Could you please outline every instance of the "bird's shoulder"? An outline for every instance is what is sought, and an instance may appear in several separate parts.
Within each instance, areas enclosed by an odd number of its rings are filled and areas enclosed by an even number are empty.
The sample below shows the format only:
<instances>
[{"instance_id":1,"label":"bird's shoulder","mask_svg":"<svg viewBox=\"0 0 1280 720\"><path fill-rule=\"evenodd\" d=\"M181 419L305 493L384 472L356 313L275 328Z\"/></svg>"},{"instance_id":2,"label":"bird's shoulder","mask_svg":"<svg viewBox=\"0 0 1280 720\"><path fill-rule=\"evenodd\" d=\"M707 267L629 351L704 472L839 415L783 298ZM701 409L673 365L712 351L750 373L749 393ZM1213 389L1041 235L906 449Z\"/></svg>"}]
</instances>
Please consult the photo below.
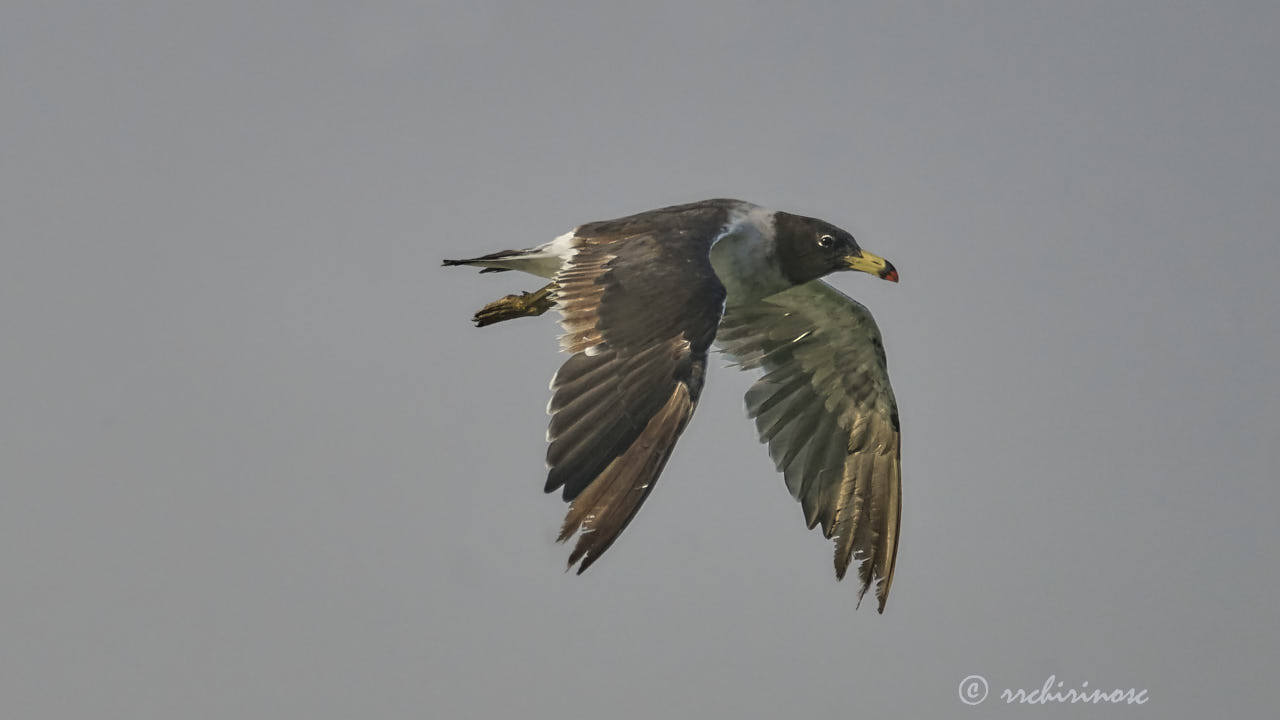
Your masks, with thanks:
<instances>
[{"instance_id":1,"label":"bird's shoulder","mask_svg":"<svg viewBox=\"0 0 1280 720\"><path fill-rule=\"evenodd\" d=\"M646 236L661 240L681 238L692 240L704 239L710 241L735 219L756 206L741 200L718 198L659 208L617 218L586 223L575 228L573 235L580 240L593 244L603 242L614 242L641 236Z\"/></svg>"}]
</instances>

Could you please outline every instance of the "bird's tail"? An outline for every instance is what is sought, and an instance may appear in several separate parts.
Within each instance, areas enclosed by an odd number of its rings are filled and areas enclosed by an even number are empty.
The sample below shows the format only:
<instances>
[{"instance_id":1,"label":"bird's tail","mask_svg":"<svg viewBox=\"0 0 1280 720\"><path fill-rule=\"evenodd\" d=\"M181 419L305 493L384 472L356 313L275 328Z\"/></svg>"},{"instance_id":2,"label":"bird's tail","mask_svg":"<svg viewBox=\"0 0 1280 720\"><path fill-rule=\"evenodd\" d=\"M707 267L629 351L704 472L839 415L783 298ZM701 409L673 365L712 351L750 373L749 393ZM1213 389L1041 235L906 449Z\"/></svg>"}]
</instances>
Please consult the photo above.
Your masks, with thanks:
<instances>
[{"instance_id":1,"label":"bird's tail","mask_svg":"<svg viewBox=\"0 0 1280 720\"><path fill-rule=\"evenodd\" d=\"M472 266L481 268L480 273L493 272L501 272L513 269L509 265L509 261L521 258L529 254L529 250L505 250L474 258L454 260L448 259L443 260L442 266Z\"/></svg>"}]
</instances>

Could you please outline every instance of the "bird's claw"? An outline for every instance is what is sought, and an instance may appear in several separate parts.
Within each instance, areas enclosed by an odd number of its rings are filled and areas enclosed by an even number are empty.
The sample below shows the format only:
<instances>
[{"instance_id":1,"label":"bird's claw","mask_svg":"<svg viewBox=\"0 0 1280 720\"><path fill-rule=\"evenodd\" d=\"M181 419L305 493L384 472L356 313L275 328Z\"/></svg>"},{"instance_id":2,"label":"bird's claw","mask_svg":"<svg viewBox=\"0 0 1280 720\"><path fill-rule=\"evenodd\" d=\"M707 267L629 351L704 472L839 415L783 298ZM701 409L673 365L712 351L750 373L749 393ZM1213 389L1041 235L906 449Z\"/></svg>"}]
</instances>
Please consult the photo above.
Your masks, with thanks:
<instances>
[{"instance_id":1,"label":"bird's claw","mask_svg":"<svg viewBox=\"0 0 1280 720\"><path fill-rule=\"evenodd\" d=\"M503 321L521 317L531 317L543 314L555 304L552 292L553 284L534 292L524 292L518 295L508 295L489 303L474 314L473 321L477 327L482 327Z\"/></svg>"}]
</instances>

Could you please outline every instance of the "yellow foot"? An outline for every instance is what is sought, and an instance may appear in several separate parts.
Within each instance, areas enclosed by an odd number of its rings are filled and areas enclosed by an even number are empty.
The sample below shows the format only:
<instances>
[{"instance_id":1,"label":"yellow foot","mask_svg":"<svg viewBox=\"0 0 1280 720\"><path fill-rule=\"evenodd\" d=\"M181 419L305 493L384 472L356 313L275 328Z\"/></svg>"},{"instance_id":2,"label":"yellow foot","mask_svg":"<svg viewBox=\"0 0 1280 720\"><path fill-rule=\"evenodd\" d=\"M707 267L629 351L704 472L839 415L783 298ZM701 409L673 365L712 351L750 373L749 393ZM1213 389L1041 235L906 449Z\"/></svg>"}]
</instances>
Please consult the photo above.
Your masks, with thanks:
<instances>
[{"instance_id":1,"label":"yellow foot","mask_svg":"<svg viewBox=\"0 0 1280 720\"><path fill-rule=\"evenodd\" d=\"M485 306L474 315L473 320L477 327L482 327L503 321L521 317L531 317L543 314L554 305L554 298L552 294L554 283L532 293L526 292L517 295L508 295Z\"/></svg>"}]
</instances>

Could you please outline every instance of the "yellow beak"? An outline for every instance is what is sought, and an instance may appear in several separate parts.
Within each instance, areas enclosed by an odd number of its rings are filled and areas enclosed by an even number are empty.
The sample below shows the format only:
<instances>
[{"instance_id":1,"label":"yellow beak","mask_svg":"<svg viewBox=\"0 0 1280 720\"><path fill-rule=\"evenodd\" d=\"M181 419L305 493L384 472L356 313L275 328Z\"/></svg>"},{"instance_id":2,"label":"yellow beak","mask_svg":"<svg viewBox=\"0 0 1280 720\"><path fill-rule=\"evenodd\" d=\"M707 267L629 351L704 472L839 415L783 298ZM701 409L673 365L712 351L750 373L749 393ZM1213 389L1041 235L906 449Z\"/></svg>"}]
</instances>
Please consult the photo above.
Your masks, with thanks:
<instances>
[{"instance_id":1,"label":"yellow beak","mask_svg":"<svg viewBox=\"0 0 1280 720\"><path fill-rule=\"evenodd\" d=\"M892 264L883 258L862 249L859 255L848 255L845 259L851 269L868 273L893 282L898 282L898 273Z\"/></svg>"}]
</instances>

